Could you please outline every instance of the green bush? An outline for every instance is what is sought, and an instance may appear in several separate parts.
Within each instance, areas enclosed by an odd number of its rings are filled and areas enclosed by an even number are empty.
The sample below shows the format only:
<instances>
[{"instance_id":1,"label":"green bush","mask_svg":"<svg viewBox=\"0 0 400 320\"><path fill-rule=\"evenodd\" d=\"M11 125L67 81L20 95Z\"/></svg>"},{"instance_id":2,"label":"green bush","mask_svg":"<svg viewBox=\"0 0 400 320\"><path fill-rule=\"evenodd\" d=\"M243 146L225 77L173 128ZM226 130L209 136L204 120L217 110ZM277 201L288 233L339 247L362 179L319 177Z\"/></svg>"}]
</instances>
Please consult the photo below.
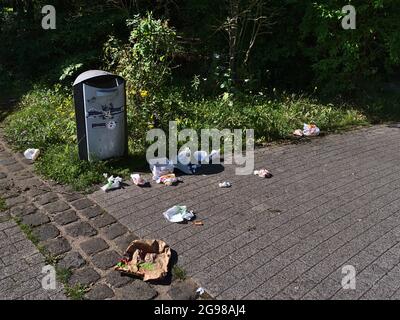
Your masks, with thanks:
<instances>
[{"instance_id":1,"label":"green bush","mask_svg":"<svg viewBox=\"0 0 400 320\"><path fill-rule=\"evenodd\" d=\"M162 104L159 100L159 93L163 90L171 76L172 57L179 49L177 42L177 36L174 30L168 26L167 21L159 20L155 19L151 13L147 13L146 17L141 17L137 14L133 19L127 20L127 25L130 29L129 42L125 44L111 36L104 46L104 51L106 68L112 70L127 80L127 94L132 103L130 106L136 109L129 112L135 113L140 119L154 125L158 125L159 118L163 116Z\"/></svg>"},{"instance_id":2,"label":"green bush","mask_svg":"<svg viewBox=\"0 0 400 320\"><path fill-rule=\"evenodd\" d=\"M163 86L171 75L171 69L172 55L178 51L177 36L174 30L168 26L167 21L158 20L153 17L152 13L148 13L144 18L137 15L132 19L127 20L127 25L130 30L129 42L125 45L119 41L113 36L109 38L104 47L106 67L114 70L127 80L129 87L129 94L133 96L136 95L145 98L149 93L153 94Z\"/></svg>"},{"instance_id":3,"label":"green bush","mask_svg":"<svg viewBox=\"0 0 400 320\"><path fill-rule=\"evenodd\" d=\"M58 144L72 143L76 143L76 131L75 114L71 95L64 92L60 88L52 89L42 89L38 88L26 94L21 101L16 112L7 118L5 133L7 140L18 150L22 151L28 148L37 148L43 151Z\"/></svg>"},{"instance_id":4,"label":"green bush","mask_svg":"<svg viewBox=\"0 0 400 320\"><path fill-rule=\"evenodd\" d=\"M343 30L341 20L344 15L341 11L344 1L334 0L320 0L308 4L300 27L301 47L304 55L310 60L313 73L313 83L321 88L324 93L331 94L354 92L362 88L369 88L371 80L375 82L385 80L400 66L400 39L398 31L400 27L400 9L397 1L391 0L374 0L370 1L358 0L351 1L357 12L357 24L355 30Z\"/></svg>"}]
</instances>

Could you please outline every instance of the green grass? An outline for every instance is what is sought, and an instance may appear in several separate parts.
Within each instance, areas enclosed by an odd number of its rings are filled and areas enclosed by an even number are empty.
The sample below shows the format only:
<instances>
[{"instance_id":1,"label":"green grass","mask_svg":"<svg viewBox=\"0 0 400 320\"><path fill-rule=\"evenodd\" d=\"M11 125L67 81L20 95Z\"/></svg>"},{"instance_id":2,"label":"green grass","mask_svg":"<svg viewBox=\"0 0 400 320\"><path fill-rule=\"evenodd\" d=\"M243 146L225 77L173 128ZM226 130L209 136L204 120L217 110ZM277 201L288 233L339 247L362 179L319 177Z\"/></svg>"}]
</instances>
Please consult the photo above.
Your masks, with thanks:
<instances>
[{"instance_id":1,"label":"green grass","mask_svg":"<svg viewBox=\"0 0 400 320\"><path fill-rule=\"evenodd\" d=\"M57 182L73 186L77 190L83 190L92 185L104 181L103 173L107 172L107 168L103 162L93 162L81 161L78 156L77 147L70 145L55 145L54 147L44 152L35 165L36 172Z\"/></svg>"},{"instance_id":2,"label":"green grass","mask_svg":"<svg viewBox=\"0 0 400 320\"><path fill-rule=\"evenodd\" d=\"M52 265L56 265L58 258L50 253L40 242L38 238L35 234L32 227L23 223L22 222L21 218L15 217L17 218L13 218L13 219L17 224L20 228L22 232L26 235L27 239L31 241L36 247L41 254L45 257L45 263L48 264Z\"/></svg>"},{"instance_id":3,"label":"green grass","mask_svg":"<svg viewBox=\"0 0 400 320\"><path fill-rule=\"evenodd\" d=\"M7 206L5 201L0 195L0 212L5 211L7 208Z\"/></svg>"},{"instance_id":4,"label":"green grass","mask_svg":"<svg viewBox=\"0 0 400 320\"><path fill-rule=\"evenodd\" d=\"M172 269L172 275L175 279L184 280L186 279L187 275L186 271L182 268L176 265L174 265Z\"/></svg>"},{"instance_id":5,"label":"green grass","mask_svg":"<svg viewBox=\"0 0 400 320\"><path fill-rule=\"evenodd\" d=\"M129 175L135 171L145 171L148 167L143 156L131 156L125 159L120 159L105 161L94 161L90 162L80 160L78 156L78 151L76 146L68 145L56 145L52 148L47 150L38 160L35 166L36 172L45 177L60 183L69 185L80 191L88 190L92 185L106 182L103 173L116 176L117 175L129 180Z\"/></svg>"},{"instance_id":6,"label":"green grass","mask_svg":"<svg viewBox=\"0 0 400 320\"><path fill-rule=\"evenodd\" d=\"M65 292L67 296L73 300L83 300L85 295L88 290L87 286L81 285L82 284L77 284L73 286L65 286Z\"/></svg>"},{"instance_id":7,"label":"green grass","mask_svg":"<svg viewBox=\"0 0 400 320\"><path fill-rule=\"evenodd\" d=\"M56 266L56 272L57 280L63 284L64 285L64 289L66 296L67 296L73 300L83 300L85 295L88 290L88 287L80 284L75 284L77 285L71 286L69 284L69 280L71 277L73 273L70 269L64 268L60 268Z\"/></svg>"},{"instance_id":8,"label":"green grass","mask_svg":"<svg viewBox=\"0 0 400 320\"><path fill-rule=\"evenodd\" d=\"M35 246L38 246L39 242L39 240L33 231L33 228L28 225L22 223L22 220L19 218L14 218L14 220L20 228L21 230L26 236Z\"/></svg>"},{"instance_id":9,"label":"green grass","mask_svg":"<svg viewBox=\"0 0 400 320\"><path fill-rule=\"evenodd\" d=\"M66 268L62 268L56 267L56 270L57 280L64 284L64 286L66 286L72 274L72 271Z\"/></svg>"}]
</instances>

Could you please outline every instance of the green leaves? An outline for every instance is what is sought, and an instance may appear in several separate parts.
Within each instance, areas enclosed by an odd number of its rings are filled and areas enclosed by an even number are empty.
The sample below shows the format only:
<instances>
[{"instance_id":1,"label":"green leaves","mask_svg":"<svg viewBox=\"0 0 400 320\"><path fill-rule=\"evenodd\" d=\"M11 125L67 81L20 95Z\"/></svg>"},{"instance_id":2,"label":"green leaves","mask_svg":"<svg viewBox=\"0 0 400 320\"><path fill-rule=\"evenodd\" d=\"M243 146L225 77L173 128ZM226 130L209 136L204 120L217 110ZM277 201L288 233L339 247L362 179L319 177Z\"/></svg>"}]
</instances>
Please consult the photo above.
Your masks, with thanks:
<instances>
[{"instance_id":1,"label":"green leaves","mask_svg":"<svg viewBox=\"0 0 400 320\"><path fill-rule=\"evenodd\" d=\"M118 43L112 36L105 45L104 51L107 58L118 73L128 81L128 85L137 93L141 90L147 90L151 94L160 89L168 80L171 72L172 55L179 50L175 31L168 26L167 22L153 17L152 13L148 12L146 16L142 17L137 15L127 21L127 26L131 28L129 39L129 43L125 44Z\"/></svg>"}]
</instances>

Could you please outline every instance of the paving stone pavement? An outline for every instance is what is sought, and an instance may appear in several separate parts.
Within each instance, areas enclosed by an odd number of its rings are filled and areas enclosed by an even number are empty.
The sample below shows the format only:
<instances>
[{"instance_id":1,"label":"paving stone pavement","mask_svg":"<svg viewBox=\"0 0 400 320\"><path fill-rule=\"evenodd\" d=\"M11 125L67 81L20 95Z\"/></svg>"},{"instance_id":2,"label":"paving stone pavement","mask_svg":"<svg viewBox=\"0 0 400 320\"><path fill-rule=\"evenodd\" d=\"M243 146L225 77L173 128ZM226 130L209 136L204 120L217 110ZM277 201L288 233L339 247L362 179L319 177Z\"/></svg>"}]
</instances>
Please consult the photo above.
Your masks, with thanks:
<instances>
[{"instance_id":1,"label":"paving stone pavement","mask_svg":"<svg viewBox=\"0 0 400 320\"><path fill-rule=\"evenodd\" d=\"M107 299L174 299L175 294L168 293L173 284L186 283L191 279L183 281L170 276L163 284L150 284L141 280L122 275L114 270L114 266L122 256L130 242L138 237L86 196L51 181L45 181L34 174L32 162L27 160L19 153L13 153L7 145L0 129L0 196L6 201L7 209L0 213L0 299L67 299L66 293L76 286L83 286L86 292L83 298L100 300ZM56 291L47 291L42 289L41 282L45 274L40 273L47 260L53 262L65 277L67 268L71 273L64 285L58 284ZM192 299L196 286L185 286L184 296ZM36 244L45 250L38 250L22 231L21 226L30 231L30 239L34 239Z\"/></svg>"},{"instance_id":2,"label":"paving stone pavement","mask_svg":"<svg viewBox=\"0 0 400 320\"><path fill-rule=\"evenodd\" d=\"M26 237L19 227L7 212L0 212L0 300L11 300L22 299L27 300L31 299L42 300L64 300L66 297L63 292L63 285L57 282L55 289L49 289L45 290L42 285L42 280L48 274L42 273L43 268L46 264L44 256L38 250Z\"/></svg>"},{"instance_id":3,"label":"paving stone pavement","mask_svg":"<svg viewBox=\"0 0 400 320\"><path fill-rule=\"evenodd\" d=\"M169 188L152 183L152 188L139 188L130 183L126 188L106 193L97 190L89 197L138 237L163 239L178 253L178 262L197 283L218 299L400 299L400 128L382 125L312 139L306 139L299 143L267 147L255 150L255 168L267 167L275 175L270 179L263 179L253 175L237 176L233 165L227 165L218 174L183 176L183 183ZM186 205L204 222L204 226L168 223L161 213L176 204ZM342 268L347 265L354 266L356 273L356 290L344 290L341 284L345 275ZM220 189L217 183L228 180L232 183L232 188Z\"/></svg>"}]
</instances>

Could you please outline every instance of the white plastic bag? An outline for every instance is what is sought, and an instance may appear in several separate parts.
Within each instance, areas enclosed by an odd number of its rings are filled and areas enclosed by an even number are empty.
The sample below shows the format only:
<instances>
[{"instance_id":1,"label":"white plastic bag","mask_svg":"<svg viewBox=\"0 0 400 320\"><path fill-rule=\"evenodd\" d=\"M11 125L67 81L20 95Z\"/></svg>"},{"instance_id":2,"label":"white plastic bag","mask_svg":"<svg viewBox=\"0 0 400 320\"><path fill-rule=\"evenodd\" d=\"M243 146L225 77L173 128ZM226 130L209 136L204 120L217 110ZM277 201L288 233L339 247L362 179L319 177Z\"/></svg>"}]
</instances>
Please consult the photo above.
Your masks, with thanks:
<instances>
[{"instance_id":1,"label":"white plastic bag","mask_svg":"<svg viewBox=\"0 0 400 320\"><path fill-rule=\"evenodd\" d=\"M183 165L189 165L191 162L191 152L190 148L186 147L178 153L177 157L178 163L182 164Z\"/></svg>"},{"instance_id":2,"label":"white plastic bag","mask_svg":"<svg viewBox=\"0 0 400 320\"><path fill-rule=\"evenodd\" d=\"M185 206L181 206L177 205L169 209L163 213L164 217L169 221L175 223L183 222L185 220L190 220L194 218L194 215L192 211L187 211L187 207Z\"/></svg>"},{"instance_id":3,"label":"white plastic bag","mask_svg":"<svg viewBox=\"0 0 400 320\"><path fill-rule=\"evenodd\" d=\"M209 157L208 155L210 161L214 160L215 159L219 159L220 157L220 150L212 150L209 155Z\"/></svg>"},{"instance_id":4,"label":"white plastic bag","mask_svg":"<svg viewBox=\"0 0 400 320\"><path fill-rule=\"evenodd\" d=\"M40 150L38 149L28 148L24 153L24 157L29 160L35 161L38 157L40 154Z\"/></svg>"},{"instance_id":5,"label":"white plastic bag","mask_svg":"<svg viewBox=\"0 0 400 320\"><path fill-rule=\"evenodd\" d=\"M320 133L320 129L314 124L308 124L304 123L303 132L304 136L318 136Z\"/></svg>"},{"instance_id":6,"label":"white plastic bag","mask_svg":"<svg viewBox=\"0 0 400 320\"><path fill-rule=\"evenodd\" d=\"M150 170L151 170L153 176L153 180L158 180L161 176L173 173L174 169L174 167L173 162L166 158L160 158L158 159L150 159L148 162L150 166Z\"/></svg>"},{"instance_id":7,"label":"white plastic bag","mask_svg":"<svg viewBox=\"0 0 400 320\"><path fill-rule=\"evenodd\" d=\"M201 151L196 151L193 153L194 159L198 162L202 162L204 161L209 157L207 152L205 151L199 150Z\"/></svg>"},{"instance_id":8,"label":"white plastic bag","mask_svg":"<svg viewBox=\"0 0 400 320\"><path fill-rule=\"evenodd\" d=\"M108 183L102 187L100 188L105 192L110 190L120 188L120 185L122 181L122 178L118 177L116 177L112 176L108 178Z\"/></svg>"}]
</instances>

